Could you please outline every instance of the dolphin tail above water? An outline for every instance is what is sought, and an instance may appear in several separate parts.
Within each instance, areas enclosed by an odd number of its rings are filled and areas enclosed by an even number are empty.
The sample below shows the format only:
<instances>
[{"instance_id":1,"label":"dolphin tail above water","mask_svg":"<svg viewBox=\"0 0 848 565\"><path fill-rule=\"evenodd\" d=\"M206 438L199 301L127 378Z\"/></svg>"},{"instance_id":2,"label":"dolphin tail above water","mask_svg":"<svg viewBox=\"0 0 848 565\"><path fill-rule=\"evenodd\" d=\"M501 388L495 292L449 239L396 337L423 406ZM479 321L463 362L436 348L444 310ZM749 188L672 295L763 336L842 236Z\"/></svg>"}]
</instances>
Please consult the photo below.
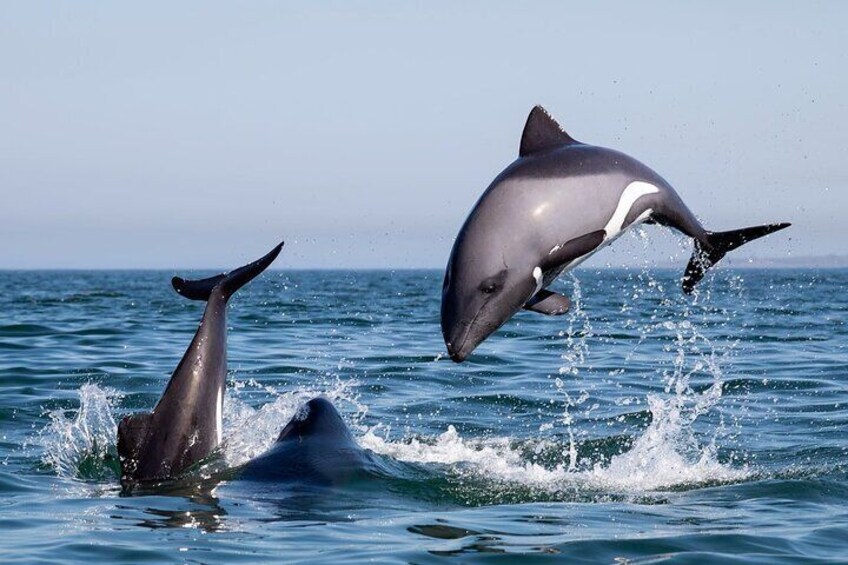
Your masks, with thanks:
<instances>
[{"instance_id":1,"label":"dolphin tail above water","mask_svg":"<svg viewBox=\"0 0 848 565\"><path fill-rule=\"evenodd\" d=\"M686 268L682 282L683 291L687 294L692 294L697 283L705 276L707 270L713 266L729 252L751 241L783 229L789 227L791 223L776 223L722 232L705 232L702 238L695 238L693 254Z\"/></svg>"},{"instance_id":2,"label":"dolphin tail above water","mask_svg":"<svg viewBox=\"0 0 848 565\"><path fill-rule=\"evenodd\" d=\"M222 440L222 413L227 364L226 347L226 309L229 298L240 288L264 271L280 253L282 242L260 259L227 273L205 279L192 281L174 277L171 284L178 293L190 299L208 301L203 316L192 341L174 372L162 396L152 412L127 416L120 423L118 429L118 449L122 470L122 481L163 480L173 478L210 454Z\"/></svg>"},{"instance_id":3,"label":"dolphin tail above water","mask_svg":"<svg viewBox=\"0 0 848 565\"><path fill-rule=\"evenodd\" d=\"M212 293L216 288L220 290L226 299L261 273L274 261L282 249L283 243L281 242L266 255L255 261L226 273L204 279L188 280L176 276L172 278L172 285L176 292L189 299L196 300L208 301Z\"/></svg>"}]
</instances>

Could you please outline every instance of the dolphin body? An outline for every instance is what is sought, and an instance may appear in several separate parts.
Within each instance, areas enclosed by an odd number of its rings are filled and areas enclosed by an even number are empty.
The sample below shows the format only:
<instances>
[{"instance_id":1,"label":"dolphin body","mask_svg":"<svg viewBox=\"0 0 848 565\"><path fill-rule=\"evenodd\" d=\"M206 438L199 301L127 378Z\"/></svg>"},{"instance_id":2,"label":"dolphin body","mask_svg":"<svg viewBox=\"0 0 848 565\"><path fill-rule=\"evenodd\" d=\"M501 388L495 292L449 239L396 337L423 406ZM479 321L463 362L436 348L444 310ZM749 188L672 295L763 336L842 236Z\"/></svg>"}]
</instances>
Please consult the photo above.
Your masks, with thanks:
<instances>
[{"instance_id":1,"label":"dolphin body","mask_svg":"<svg viewBox=\"0 0 848 565\"><path fill-rule=\"evenodd\" d=\"M175 479L208 456L222 442L222 417L226 372L226 309L228 299L239 289L266 269L278 255L282 247L281 243L261 259L225 274L191 282L174 276L171 283L178 293L190 299L207 301L207 305L197 332L153 411L126 416L118 425L118 449L124 486ZM361 478L390 475L387 466L378 456L360 447L338 412L328 399L317 397L304 404L283 429L274 445L265 453L247 463L238 470L238 476L248 480L299 483L322 486L338 486Z\"/></svg>"},{"instance_id":2,"label":"dolphin body","mask_svg":"<svg viewBox=\"0 0 848 565\"><path fill-rule=\"evenodd\" d=\"M694 250L682 280L683 292L690 294L709 268L731 250L757 238L790 226L786 222L723 232L707 232L671 186L655 172L632 157L617 151L582 143L570 137L540 105L531 110L521 138L519 157L498 175L476 203L457 236L446 268L441 307L441 326L448 353L455 362L463 362L476 347L522 308L549 315L563 314L570 308L569 298L546 289L561 274L568 271L631 228L643 222L670 226L694 239Z\"/></svg>"},{"instance_id":3,"label":"dolphin body","mask_svg":"<svg viewBox=\"0 0 848 565\"><path fill-rule=\"evenodd\" d=\"M372 453L359 446L338 412L329 400L317 396L302 406L283 429L274 445L263 454L251 460L242 467L239 477L250 480L295 483L306 483L319 486L338 486L370 477L389 474L383 462Z\"/></svg>"},{"instance_id":4,"label":"dolphin body","mask_svg":"<svg viewBox=\"0 0 848 565\"><path fill-rule=\"evenodd\" d=\"M209 455L222 441L222 414L227 366L226 343L226 309L229 298L239 289L266 269L278 255L283 245L282 242L266 255L254 262L227 273L200 280L190 281L175 277L171 281L176 292L190 299L207 301L206 307L195 336L173 374L161 398L152 412L136 414L123 418L118 427L118 452L121 465L121 479L124 484L142 481L160 481L174 478Z\"/></svg>"}]
</instances>

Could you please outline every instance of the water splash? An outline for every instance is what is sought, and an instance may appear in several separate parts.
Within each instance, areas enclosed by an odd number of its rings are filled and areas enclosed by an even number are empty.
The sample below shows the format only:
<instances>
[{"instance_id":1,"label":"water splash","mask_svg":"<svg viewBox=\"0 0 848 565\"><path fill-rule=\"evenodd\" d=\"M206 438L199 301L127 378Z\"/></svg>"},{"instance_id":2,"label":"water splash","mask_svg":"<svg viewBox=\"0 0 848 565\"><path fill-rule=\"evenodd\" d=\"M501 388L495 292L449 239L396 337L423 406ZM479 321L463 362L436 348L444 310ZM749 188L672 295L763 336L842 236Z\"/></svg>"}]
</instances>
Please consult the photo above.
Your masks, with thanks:
<instances>
[{"instance_id":1,"label":"water splash","mask_svg":"<svg viewBox=\"0 0 848 565\"><path fill-rule=\"evenodd\" d=\"M599 461L596 452L597 439L587 438L588 431L574 428L577 417L586 418L598 405L591 402L593 383L585 384L584 377L595 378L590 347L593 336L592 321L584 308L580 280L572 276L572 309L568 318L568 327L559 335L565 338L562 365L553 381L556 397L562 399L563 414L540 426L539 432L560 432L564 441L543 438L521 441L509 437L465 438L452 426L435 438L414 437L392 440L375 427L359 439L364 446L378 453L408 462L449 466L450 470L482 480L526 486L548 493L579 490L638 494L665 489L687 488L705 484L740 481L751 475L747 467L734 468L719 461L717 449L721 425L705 443L695 433L695 423L719 403L722 395L723 364L733 351L735 343L715 345L706 338L693 320L718 316L726 318L734 314L710 307L702 294L700 305L668 298L664 286L654 277L647 263L637 275L622 312L635 311L635 302L646 313L630 320L630 329L644 342L647 336L668 340L663 348L664 356L650 361L660 367L654 375L663 385L662 392L650 393L643 398L651 414L647 426L637 431L631 441L616 439L622 452ZM705 378L712 382L700 392L696 391L692 380ZM553 459L539 457L543 453L554 454ZM648 245L645 233L639 236Z\"/></svg>"},{"instance_id":2,"label":"water splash","mask_svg":"<svg viewBox=\"0 0 848 565\"><path fill-rule=\"evenodd\" d=\"M588 314L584 311L581 285L579 279L571 272L569 276L572 284L571 297L571 305L568 315L568 326L566 330L559 333L559 337L565 337L565 352L560 355L564 363L558 370L559 375L568 375L573 379L580 376L580 371L586 360L589 350L589 341L592 336L592 328ZM577 440L574 424L573 412L590 397L590 393L584 389L579 390L575 398L569 393L565 383L561 377L556 377L554 381L556 392L556 397L563 399L563 412L559 422L565 427L568 438L568 446L565 452L568 461L567 467L570 472L576 470L578 461ZM553 423L549 423L547 429L553 429Z\"/></svg>"},{"instance_id":3,"label":"water splash","mask_svg":"<svg viewBox=\"0 0 848 565\"><path fill-rule=\"evenodd\" d=\"M566 442L537 439L520 442L508 437L476 439L464 439L453 426L434 439L415 437L393 441L371 429L360 440L363 446L381 454L408 462L447 465L457 472L483 480L527 486L552 494L585 490L605 492L637 494L666 489L692 488L699 485L740 481L752 475L747 467L735 468L720 462L717 453L718 428L705 446L699 441L694 428L696 420L709 412L722 399L722 361L732 353L733 345L719 348L713 345L688 318L677 322L666 321L651 323L648 332L670 331L674 336L663 350L668 352L670 368L662 371L663 392L647 394L646 401L650 414L650 422L621 454L612 456L608 461L592 461L593 441L577 439L574 429L574 412L584 409L584 416L596 406L588 403L591 393L581 389L576 397L570 395L562 378L555 378L556 389L565 399L563 414L554 421L541 425L541 432L564 428ZM692 387L692 379L701 376L711 378L713 382L700 393ZM545 452L558 454L553 463L544 464L534 455Z\"/></svg>"},{"instance_id":4,"label":"water splash","mask_svg":"<svg viewBox=\"0 0 848 565\"><path fill-rule=\"evenodd\" d=\"M694 426L697 419L706 414L721 401L723 377L722 361L733 353L734 343L718 349L699 330L689 319L653 323L648 331L666 330L674 333L674 339L662 349L672 356L671 368L662 370L663 393L650 393L646 398L652 421L627 452L613 457L608 466L595 465L589 474L590 481L609 488L625 489L634 484L650 489L689 483L711 481L737 481L751 475L747 467L739 469L720 463L717 456L717 445L723 426L714 429L711 439L704 446L697 438ZM704 375L713 382L701 392L697 392L692 385L692 378Z\"/></svg>"},{"instance_id":5,"label":"water splash","mask_svg":"<svg viewBox=\"0 0 848 565\"><path fill-rule=\"evenodd\" d=\"M100 480L119 476L120 471L117 462L116 444L117 426L114 414L116 403L123 395L113 389L90 383L81 386L78 392L80 403L77 409L54 409L48 413L51 422L40 432L36 441L43 449L42 463L54 469L60 477L88 480Z\"/></svg>"},{"instance_id":6,"label":"water splash","mask_svg":"<svg viewBox=\"0 0 848 565\"><path fill-rule=\"evenodd\" d=\"M43 449L42 462L56 472L59 477L88 480L108 480L120 477L120 467L117 456L117 421L120 417L118 406L123 394L113 389L95 384L83 384L78 391L80 403L77 408L51 410L48 414L50 421L38 434L34 442ZM284 425L304 402L317 396L323 396L340 406L347 404L355 408L350 422L355 426L367 412L367 407L360 403L355 393L356 381L328 381L324 387L306 388L283 392L251 380L244 382L236 380L224 398L224 439L220 450L227 466L237 466L262 453L272 445ZM272 399L255 409L243 398L258 392Z\"/></svg>"},{"instance_id":7,"label":"water splash","mask_svg":"<svg viewBox=\"0 0 848 565\"><path fill-rule=\"evenodd\" d=\"M589 339L592 335L592 329L588 314L584 311L581 286L579 280L572 272L569 275L572 283L571 298L571 304L568 314L568 326L566 330L559 333L559 337L565 337L565 345L566 351L560 355L564 363L559 370L559 374L577 376L581 366L585 362L589 349Z\"/></svg>"},{"instance_id":8,"label":"water splash","mask_svg":"<svg viewBox=\"0 0 848 565\"><path fill-rule=\"evenodd\" d=\"M651 424L636 440L630 450L620 455L614 456L607 466L596 464L593 469L585 473L588 483L598 488L628 491L637 490L652 490L704 483L737 481L751 475L747 467L736 469L718 462L715 440L703 447L697 441L692 430L693 421L717 402L720 397L721 386L717 384L698 396L694 407L688 407L677 397L663 399L658 395L648 395L648 403L652 418Z\"/></svg>"},{"instance_id":9,"label":"water splash","mask_svg":"<svg viewBox=\"0 0 848 565\"><path fill-rule=\"evenodd\" d=\"M444 465L453 473L479 481L531 487L541 492L552 494L588 490L604 493L640 494L665 489L693 488L705 484L740 481L750 475L748 469L734 469L717 462L713 448L700 450L698 459L693 461L682 454L677 440L680 428L675 426L674 419L663 416L664 407L659 403L650 409L658 411L657 426L650 426L627 453L614 457L608 465L597 464L591 469L575 470L569 463L568 446L542 439L519 442L507 437L491 438L463 438L452 425L436 438L410 438L394 442L371 431L358 439L361 445L377 453L411 463ZM527 453L540 453L547 450L563 453L562 462L551 466L527 458Z\"/></svg>"},{"instance_id":10,"label":"water splash","mask_svg":"<svg viewBox=\"0 0 848 565\"><path fill-rule=\"evenodd\" d=\"M227 466L237 466L265 451L275 440L282 426L306 400L321 395L342 406L346 403L354 408L347 418L354 429L365 430L358 440L363 447L402 461L446 466L448 473L475 480L532 487L546 493L587 489L608 492L641 493L657 489L740 480L749 475L747 469L732 469L716 461L714 444L701 449L690 434L692 422L720 398L720 386L715 386L698 395L699 402L692 407L651 394L648 399L653 421L626 453L613 457L608 465L596 463L591 468L577 467L577 452L582 447L572 434L566 444L544 438L521 441L509 437L463 438L453 426L435 438L411 437L393 441L379 434L380 427L366 428L359 424L367 411L354 391L355 381L338 381L330 386L281 392L252 381L237 381L228 395L224 412L226 433L221 450ZM93 480L105 480L117 477L118 471L114 456L118 392L88 383L79 389L80 405L78 409L53 410L50 414L50 422L40 434L44 462L56 470L60 477ZM255 408L241 397L259 392L273 396L273 400ZM552 465L542 461L544 452L558 454L558 462ZM560 418L556 425L571 425ZM580 405L586 398L579 398L573 405Z\"/></svg>"}]
</instances>

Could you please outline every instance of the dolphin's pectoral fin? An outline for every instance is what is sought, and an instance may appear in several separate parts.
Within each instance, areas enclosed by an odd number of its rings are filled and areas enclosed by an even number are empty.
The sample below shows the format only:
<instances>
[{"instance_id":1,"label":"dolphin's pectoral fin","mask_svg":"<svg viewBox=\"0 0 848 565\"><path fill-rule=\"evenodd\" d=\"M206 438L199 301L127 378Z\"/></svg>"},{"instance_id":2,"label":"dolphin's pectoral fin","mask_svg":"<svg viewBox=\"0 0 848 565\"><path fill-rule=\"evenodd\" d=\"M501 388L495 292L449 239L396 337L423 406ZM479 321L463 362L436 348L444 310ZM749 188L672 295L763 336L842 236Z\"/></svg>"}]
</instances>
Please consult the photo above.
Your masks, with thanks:
<instances>
[{"instance_id":1,"label":"dolphin's pectoral fin","mask_svg":"<svg viewBox=\"0 0 848 565\"><path fill-rule=\"evenodd\" d=\"M595 250L604 240L607 233L603 230L597 230L573 239L562 245L553 248L543 262L541 268L545 271L557 268L565 264L583 256Z\"/></svg>"},{"instance_id":2,"label":"dolphin's pectoral fin","mask_svg":"<svg viewBox=\"0 0 848 565\"><path fill-rule=\"evenodd\" d=\"M571 302L569 298L563 295L544 289L538 292L524 305L524 309L547 315L560 315L564 314L569 310Z\"/></svg>"}]
</instances>

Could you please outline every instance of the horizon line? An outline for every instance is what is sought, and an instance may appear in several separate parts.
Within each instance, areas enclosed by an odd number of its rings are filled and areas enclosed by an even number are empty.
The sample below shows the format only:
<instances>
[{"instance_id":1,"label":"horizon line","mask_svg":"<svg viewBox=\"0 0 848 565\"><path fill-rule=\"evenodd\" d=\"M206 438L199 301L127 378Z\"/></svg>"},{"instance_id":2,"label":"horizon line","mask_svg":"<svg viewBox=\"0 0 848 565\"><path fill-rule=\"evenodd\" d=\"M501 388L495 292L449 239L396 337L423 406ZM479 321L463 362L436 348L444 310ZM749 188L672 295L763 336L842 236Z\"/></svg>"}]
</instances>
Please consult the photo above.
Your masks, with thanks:
<instances>
[{"instance_id":1,"label":"horizon line","mask_svg":"<svg viewBox=\"0 0 848 565\"><path fill-rule=\"evenodd\" d=\"M0 273L19 272L109 272L120 271L173 272L177 271L190 272L196 271L227 272L215 267L0 267ZM277 272L342 271L348 272L357 271L443 271L445 267L369 267L303 267L279 268L269 267L265 272ZM806 270L810 269L831 270L848 269L848 260L843 264L805 265L801 264L778 264L769 262L765 264L730 264L722 265L725 269L744 270ZM647 268L643 265L614 265L584 266L580 271L630 270ZM678 266L666 265L654 265L646 267L651 270L670 271L678 270Z\"/></svg>"}]
</instances>

